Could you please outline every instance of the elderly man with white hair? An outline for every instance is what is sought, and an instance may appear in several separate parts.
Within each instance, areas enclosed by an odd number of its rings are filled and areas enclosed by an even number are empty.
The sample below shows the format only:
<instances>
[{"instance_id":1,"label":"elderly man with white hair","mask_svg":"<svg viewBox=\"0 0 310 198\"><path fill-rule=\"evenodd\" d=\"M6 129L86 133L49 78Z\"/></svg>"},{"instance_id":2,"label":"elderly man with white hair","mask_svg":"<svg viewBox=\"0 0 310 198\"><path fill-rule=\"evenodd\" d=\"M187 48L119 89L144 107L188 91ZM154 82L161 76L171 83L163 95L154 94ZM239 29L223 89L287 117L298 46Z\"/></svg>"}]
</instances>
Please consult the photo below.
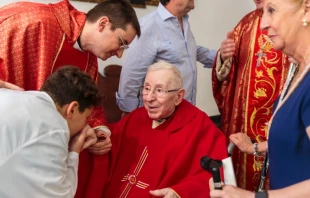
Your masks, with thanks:
<instances>
[{"instance_id":1,"label":"elderly man with white hair","mask_svg":"<svg viewBox=\"0 0 310 198\"><path fill-rule=\"evenodd\" d=\"M110 155L110 165L108 182L103 197L163 197L167 198L180 197L209 197L209 192L208 183L211 175L200 167L200 157L205 156L220 160L226 157L227 153L226 149L225 138L221 131L216 127L205 113L194 106L184 99L185 91L183 87L182 78L179 71L176 67L165 62L159 62L149 66L144 85L139 89L144 103L144 107L138 108L114 126L112 142L113 146Z\"/></svg>"}]
</instances>

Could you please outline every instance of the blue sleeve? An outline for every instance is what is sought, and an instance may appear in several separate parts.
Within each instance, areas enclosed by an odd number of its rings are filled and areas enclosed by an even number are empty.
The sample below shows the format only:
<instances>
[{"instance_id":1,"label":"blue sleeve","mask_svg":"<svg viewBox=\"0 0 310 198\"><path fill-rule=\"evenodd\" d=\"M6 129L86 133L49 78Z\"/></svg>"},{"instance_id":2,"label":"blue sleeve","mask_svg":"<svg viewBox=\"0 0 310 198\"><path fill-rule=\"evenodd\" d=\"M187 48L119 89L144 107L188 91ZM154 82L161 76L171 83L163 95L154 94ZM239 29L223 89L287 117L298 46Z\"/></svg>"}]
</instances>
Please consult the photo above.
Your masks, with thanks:
<instances>
[{"instance_id":1,"label":"blue sleeve","mask_svg":"<svg viewBox=\"0 0 310 198\"><path fill-rule=\"evenodd\" d=\"M215 60L217 52L217 50L211 49L206 48L201 46L197 46L197 61L198 61L203 64L205 68L212 68L214 60Z\"/></svg>"},{"instance_id":2,"label":"blue sleeve","mask_svg":"<svg viewBox=\"0 0 310 198\"><path fill-rule=\"evenodd\" d=\"M116 93L117 103L120 109L125 112L130 112L139 106L139 101L138 96L139 87L142 86L147 72L147 68L154 62L157 52L156 42L154 41L154 37L153 33L151 29L142 29L142 32L140 38L136 37L130 46L128 54L125 62L122 68L120 79L119 88L118 93Z\"/></svg>"}]
</instances>

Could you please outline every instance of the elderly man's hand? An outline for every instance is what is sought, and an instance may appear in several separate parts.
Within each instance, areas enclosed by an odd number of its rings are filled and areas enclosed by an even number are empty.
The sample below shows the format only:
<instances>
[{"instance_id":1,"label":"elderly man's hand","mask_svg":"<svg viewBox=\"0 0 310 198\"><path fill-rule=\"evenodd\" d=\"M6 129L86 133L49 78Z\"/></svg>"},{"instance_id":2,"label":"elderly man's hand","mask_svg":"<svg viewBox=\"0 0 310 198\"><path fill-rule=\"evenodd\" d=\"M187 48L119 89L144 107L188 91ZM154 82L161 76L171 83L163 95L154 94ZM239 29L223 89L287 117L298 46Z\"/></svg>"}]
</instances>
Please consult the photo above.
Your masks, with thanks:
<instances>
[{"instance_id":1,"label":"elderly man's hand","mask_svg":"<svg viewBox=\"0 0 310 198\"><path fill-rule=\"evenodd\" d=\"M88 125L86 125L81 131L70 139L69 147L69 151L73 151L79 153L84 149L96 143L97 142L97 138L95 133L93 129Z\"/></svg>"},{"instance_id":2,"label":"elderly man's hand","mask_svg":"<svg viewBox=\"0 0 310 198\"><path fill-rule=\"evenodd\" d=\"M112 146L110 137L109 136L106 132L102 130L97 130L96 133L98 139L97 143L89 147L88 150L92 153L96 155L102 155L108 153L111 149Z\"/></svg>"},{"instance_id":3,"label":"elderly man's hand","mask_svg":"<svg viewBox=\"0 0 310 198\"><path fill-rule=\"evenodd\" d=\"M210 197L213 198L248 198L254 198L254 193L249 191L244 190L230 185L225 185L224 187L223 185L223 190L211 190L210 193Z\"/></svg>"},{"instance_id":4,"label":"elderly man's hand","mask_svg":"<svg viewBox=\"0 0 310 198\"><path fill-rule=\"evenodd\" d=\"M220 50L221 60L224 62L228 59L232 57L234 55L235 51L235 44L233 38L233 32L228 32L227 35L227 37L221 44Z\"/></svg>"},{"instance_id":5,"label":"elderly man's hand","mask_svg":"<svg viewBox=\"0 0 310 198\"><path fill-rule=\"evenodd\" d=\"M164 189L153 190L155 191L150 191L150 194L157 197L170 198L178 198L178 197L175 193L171 188L162 188Z\"/></svg>"},{"instance_id":6,"label":"elderly man's hand","mask_svg":"<svg viewBox=\"0 0 310 198\"><path fill-rule=\"evenodd\" d=\"M25 90L13 84L0 80L0 88L4 88L16 90L22 90L20 91Z\"/></svg>"},{"instance_id":7,"label":"elderly man's hand","mask_svg":"<svg viewBox=\"0 0 310 198\"><path fill-rule=\"evenodd\" d=\"M86 127L83 129L78 133L71 138L69 144L69 152L74 152L79 153L83 150L83 146L85 142L87 135L87 129Z\"/></svg>"},{"instance_id":8,"label":"elderly man's hand","mask_svg":"<svg viewBox=\"0 0 310 198\"><path fill-rule=\"evenodd\" d=\"M253 149L253 144L251 140L246 134L242 133L236 133L229 136L230 140L230 141L234 143L242 152L249 154L253 154L254 150Z\"/></svg>"}]
</instances>

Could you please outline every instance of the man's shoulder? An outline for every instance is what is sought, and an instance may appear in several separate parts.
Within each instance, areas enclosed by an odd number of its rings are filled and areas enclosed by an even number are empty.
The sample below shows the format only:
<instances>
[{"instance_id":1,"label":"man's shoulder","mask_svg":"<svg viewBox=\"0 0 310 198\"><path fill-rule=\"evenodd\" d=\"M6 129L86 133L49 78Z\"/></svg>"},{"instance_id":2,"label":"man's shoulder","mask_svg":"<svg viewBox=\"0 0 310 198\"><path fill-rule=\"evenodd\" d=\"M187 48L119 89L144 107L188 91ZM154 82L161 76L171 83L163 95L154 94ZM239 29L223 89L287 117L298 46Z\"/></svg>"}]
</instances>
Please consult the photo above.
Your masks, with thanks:
<instances>
[{"instance_id":1,"label":"man's shoulder","mask_svg":"<svg viewBox=\"0 0 310 198\"><path fill-rule=\"evenodd\" d=\"M6 20L10 20L10 24L13 29L17 26L20 27L20 20L22 19L24 23L25 24L29 24L38 23L42 24L43 22L47 22L52 23L51 21L55 19L56 19L54 15L46 4L31 2L18 2L7 5L0 9L1 16L0 17L0 23L1 23Z\"/></svg>"},{"instance_id":2,"label":"man's shoulder","mask_svg":"<svg viewBox=\"0 0 310 198\"><path fill-rule=\"evenodd\" d=\"M139 23L142 29L145 28L150 28L154 27L154 24L158 24L158 21L162 21L160 19L160 17L157 11L156 10L144 16L140 19L139 18Z\"/></svg>"},{"instance_id":3,"label":"man's shoulder","mask_svg":"<svg viewBox=\"0 0 310 198\"><path fill-rule=\"evenodd\" d=\"M188 101L184 99L183 100L182 102L181 102L179 106L180 110L180 112L187 111L191 112L193 114L202 113L202 111L197 107L192 104Z\"/></svg>"},{"instance_id":4,"label":"man's shoulder","mask_svg":"<svg viewBox=\"0 0 310 198\"><path fill-rule=\"evenodd\" d=\"M67 129L67 125L64 119L61 115L57 110L55 105L51 97L47 94L43 92L37 91L14 91L10 90L5 92L3 91L0 92L3 99L2 105L5 105L5 109L10 110L10 116L14 117L14 121L10 122L14 127L14 123L19 123L19 125L24 124L24 127L28 129L40 129L40 126L43 131L48 128L61 129Z\"/></svg>"},{"instance_id":5,"label":"man's shoulder","mask_svg":"<svg viewBox=\"0 0 310 198\"><path fill-rule=\"evenodd\" d=\"M56 133L61 135L54 136L60 138L64 141L58 143L61 144L69 141L69 130L66 122L58 112L49 99L46 94L41 92L35 91L27 92L29 91L17 92L16 91L11 94L7 93L8 97L0 105L0 109L6 104L5 110L10 113L2 119L0 123L0 130L2 131L0 139L3 138L7 140L11 138L11 150L13 150L18 147L26 145L32 145L38 141L49 139L48 141L59 141L59 139L52 139L47 136ZM9 102L8 99L12 99ZM0 91L0 96L2 96Z\"/></svg>"},{"instance_id":6,"label":"man's shoulder","mask_svg":"<svg viewBox=\"0 0 310 198\"><path fill-rule=\"evenodd\" d=\"M199 119L209 118L207 114L186 100L184 98L183 100L179 106L177 111L176 114L176 118L181 119L183 123L190 122L193 120L198 118Z\"/></svg>"},{"instance_id":7,"label":"man's shoulder","mask_svg":"<svg viewBox=\"0 0 310 198\"><path fill-rule=\"evenodd\" d=\"M259 17L260 10L259 12L259 10L255 10L253 11L252 11L246 15L241 19L239 23L243 23L244 24L250 22L251 22Z\"/></svg>"}]
</instances>

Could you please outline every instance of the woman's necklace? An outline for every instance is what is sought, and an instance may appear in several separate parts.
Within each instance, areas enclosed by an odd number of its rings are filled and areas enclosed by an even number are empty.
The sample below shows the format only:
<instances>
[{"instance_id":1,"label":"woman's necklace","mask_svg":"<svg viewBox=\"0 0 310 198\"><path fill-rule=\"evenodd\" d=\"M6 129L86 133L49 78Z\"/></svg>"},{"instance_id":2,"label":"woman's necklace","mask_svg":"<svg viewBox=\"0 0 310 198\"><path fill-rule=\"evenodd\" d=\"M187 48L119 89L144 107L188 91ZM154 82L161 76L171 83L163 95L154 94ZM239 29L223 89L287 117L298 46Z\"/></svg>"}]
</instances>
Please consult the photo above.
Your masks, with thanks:
<instances>
[{"instance_id":1,"label":"woman's necklace","mask_svg":"<svg viewBox=\"0 0 310 198\"><path fill-rule=\"evenodd\" d=\"M269 135L270 127L272 123L273 119L275 115L279 109L283 104L289 97L297 87L303 79L310 69L310 64L307 65L304 69L300 75L296 80L294 84L291 84L292 81L295 75L299 65L291 64L290 67L288 74L287 79L285 83L279 99L277 106L274 111L272 116L269 122L268 133L267 138ZM292 85L291 89L288 88Z\"/></svg>"},{"instance_id":2,"label":"woman's necklace","mask_svg":"<svg viewBox=\"0 0 310 198\"><path fill-rule=\"evenodd\" d=\"M287 77L287 79L284 85L282 92L281 92L278 104L282 102L284 97L285 95L286 97L289 88L292 83L293 79L298 71L298 65L296 64L291 63L290 66Z\"/></svg>"}]
</instances>

